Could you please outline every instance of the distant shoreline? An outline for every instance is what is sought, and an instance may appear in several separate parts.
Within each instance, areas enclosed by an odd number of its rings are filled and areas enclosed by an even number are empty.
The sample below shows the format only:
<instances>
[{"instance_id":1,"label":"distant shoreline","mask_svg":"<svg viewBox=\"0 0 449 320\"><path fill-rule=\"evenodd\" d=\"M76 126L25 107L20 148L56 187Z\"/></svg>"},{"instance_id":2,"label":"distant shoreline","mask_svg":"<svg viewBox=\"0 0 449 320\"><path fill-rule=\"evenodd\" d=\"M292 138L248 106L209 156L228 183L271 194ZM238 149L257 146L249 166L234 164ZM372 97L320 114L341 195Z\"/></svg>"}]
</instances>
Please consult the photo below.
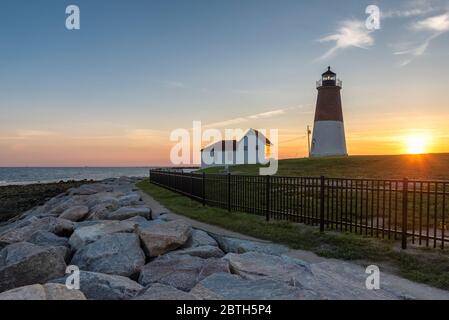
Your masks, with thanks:
<instances>
[{"instance_id":1,"label":"distant shoreline","mask_svg":"<svg viewBox=\"0 0 449 320\"><path fill-rule=\"evenodd\" d=\"M89 180L100 181L110 178L118 178L122 176L131 177L145 177L149 175L150 167L65 167L0 167L0 186L8 186L13 185L18 186L22 185L42 184L64 182Z\"/></svg>"},{"instance_id":2,"label":"distant shoreline","mask_svg":"<svg viewBox=\"0 0 449 320\"><path fill-rule=\"evenodd\" d=\"M34 207L41 205L53 197L65 192L71 188L78 187L81 185L95 182L88 180L82 180L80 181L74 181L56 182L22 185L14 185L0 186L0 223L12 218Z\"/></svg>"}]
</instances>

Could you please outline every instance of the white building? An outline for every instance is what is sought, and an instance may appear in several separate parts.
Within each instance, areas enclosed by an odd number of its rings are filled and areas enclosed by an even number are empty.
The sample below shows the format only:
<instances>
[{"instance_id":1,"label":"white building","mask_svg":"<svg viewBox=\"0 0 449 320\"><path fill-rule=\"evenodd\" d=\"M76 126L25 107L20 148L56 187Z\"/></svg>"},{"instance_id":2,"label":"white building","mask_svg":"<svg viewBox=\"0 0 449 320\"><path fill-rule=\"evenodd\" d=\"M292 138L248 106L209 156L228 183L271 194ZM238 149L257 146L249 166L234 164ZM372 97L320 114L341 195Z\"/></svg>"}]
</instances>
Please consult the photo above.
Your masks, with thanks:
<instances>
[{"instance_id":1,"label":"white building","mask_svg":"<svg viewBox=\"0 0 449 320\"><path fill-rule=\"evenodd\" d=\"M265 164L269 161L270 149L272 143L260 131L253 129L249 129L240 140L224 140L216 142L206 147L201 150L201 168L220 166L246 164Z\"/></svg>"}]
</instances>

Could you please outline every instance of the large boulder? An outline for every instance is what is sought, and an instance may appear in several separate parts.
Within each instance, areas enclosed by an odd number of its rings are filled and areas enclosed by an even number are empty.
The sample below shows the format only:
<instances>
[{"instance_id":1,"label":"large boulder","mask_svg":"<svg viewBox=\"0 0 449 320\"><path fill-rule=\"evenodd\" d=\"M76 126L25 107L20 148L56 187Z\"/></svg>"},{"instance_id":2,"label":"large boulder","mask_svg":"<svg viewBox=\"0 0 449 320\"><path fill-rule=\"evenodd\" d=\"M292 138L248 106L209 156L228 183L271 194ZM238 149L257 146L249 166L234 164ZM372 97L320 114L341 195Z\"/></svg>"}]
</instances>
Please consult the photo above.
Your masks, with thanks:
<instances>
[{"instance_id":1,"label":"large boulder","mask_svg":"<svg viewBox=\"0 0 449 320\"><path fill-rule=\"evenodd\" d=\"M76 252L71 262L72 265L78 266L81 270L88 271L110 274L120 275L129 277L137 274L145 263L145 256L140 247L140 242L138 236L132 233L116 233L103 236L98 240L82 248Z\"/></svg>"},{"instance_id":2,"label":"large boulder","mask_svg":"<svg viewBox=\"0 0 449 320\"><path fill-rule=\"evenodd\" d=\"M142 200L140 194L136 193L133 193L126 195L118 198L118 199L120 206L131 206L138 205L142 204Z\"/></svg>"},{"instance_id":3,"label":"large boulder","mask_svg":"<svg viewBox=\"0 0 449 320\"><path fill-rule=\"evenodd\" d=\"M86 298L82 292L78 290L69 290L65 285L59 284L48 283L43 285L39 284L31 285L18 288L7 291L0 294L0 300L86 300Z\"/></svg>"},{"instance_id":4,"label":"large boulder","mask_svg":"<svg viewBox=\"0 0 449 320\"><path fill-rule=\"evenodd\" d=\"M365 268L354 264L336 260L332 260L313 264L311 264L310 268L314 278L306 278L301 281L302 286L318 293L326 299L335 300L391 300L407 298L413 298L402 291L391 290L385 278L381 276L381 288L378 290L367 290L365 285L367 276Z\"/></svg>"},{"instance_id":5,"label":"large boulder","mask_svg":"<svg viewBox=\"0 0 449 320\"><path fill-rule=\"evenodd\" d=\"M277 281L281 281L289 285L306 289L314 292L322 298L336 300L345 299L397 299L398 297L384 290L366 290L365 282L366 280L366 274L364 269L355 265L337 261L316 263L317 264L306 264L302 261L285 256L276 256L253 252L249 252L244 254L228 254L223 258L229 262L232 271L246 279L256 280L261 279L272 279Z\"/></svg>"},{"instance_id":6,"label":"large boulder","mask_svg":"<svg viewBox=\"0 0 449 320\"><path fill-rule=\"evenodd\" d=\"M64 197L55 203L51 204L47 204L43 206L42 211L43 212L47 211L51 214L55 215L59 215L61 214L70 208L81 205L83 204L83 200L80 198L76 196L77 197Z\"/></svg>"},{"instance_id":7,"label":"large boulder","mask_svg":"<svg viewBox=\"0 0 449 320\"><path fill-rule=\"evenodd\" d=\"M220 258L224 256L224 252L219 248L216 246L205 245L203 246L193 247L180 250L173 251L171 254L185 254L202 258L206 259L209 258Z\"/></svg>"},{"instance_id":8,"label":"large boulder","mask_svg":"<svg viewBox=\"0 0 449 320\"><path fill-rule=\"evenodd\" d=\"M62 256L52 249L46 248L25 242L22 242L9 245L0 251L0 292L14 288L34 284L41 284L58 277L64 275L66 268L65 262Z\"/></svg>"},{"instance_id":9,"label":"large boulder","mask_svg":"<svg viewBox=\"0 0 449 320\"><path fill-rule=\"evenodd\" d=\"M143 267L138 282L145 286L156 283L159 283L171 286L184 291L188 291L194 287L197 283L206 277L214 273L221 272L229 272L228 262L220 259L203 259L196 257L185 255L170 255L161 256Z\"/></svg>"},{"instance_id":10,"label":"large boulder","mask_svg":"<svg viewBox=\"0 0 449 320\"><path fill-rule=\"evenodd\" d=\"M166 223L167 222L160 219L148 220L147 219L141 216L135 216L133 217L122 221L125 222L129 222L133 223L137 226L144 228L160 224Z\"/></svg>"},{"instance_id":11,"label":"large boulder","mask_svg":"<svg viewBox=\"0 0 449 320\"><path fill-rule=\"evenodd\" d=\"M88 244L96 241L102 237L106 235L117 233L133 233L135 224L131 222L109 221L102 221L100 222L96 222L90 225L87 222L87 225L77 228L75 230L69 240L69 244L76 250L80 249Z\"/></svg>"},{"instance_id":12,"label":"large boulder","mask_svg":"<svg viewBox=\"0 0 449 320\"><path fill-rule=\"evenodd\" d=\"M173 287L157 283L155 283L148 288L141 294L134 298L133 300L198 300L195 296L191 294L177 289Z\"/></svg>"},{"instance_id":13,"label":"large boulder","mask_svg":"<svg viewBox=\"0 0 449 320\"><path fill-rule=\"evenodd\" d=\"M146 219L151 219L151 211L152 210L147 207L140 206L138 207L122 207L117 210L106 215L105 219L108 220L125 220L133 217L140 216Z\"/></svg>"},{"instance_id":14,"label":"large boulder","mask_svg":"<svg viewBox=\"0 0 449 320\"><path fill-rule=\"evenodd\" d=\"M69 208L62 213L59 217L63 219L69 220L75 222L82 220L86 217L90 209L86 206L82 205L80 206L76 206Z\"/></svg>"},{"instance_id":15,"label":"large boulder","mask_svg":"<svg viewBox=\"0 0 449 320\"><path fill-rule=\"evenodd\" d=\"M218 243L220 247L224 252L229 253L243 253L252 251L259 252L272 255L277 255L279 256L285 254L289 251L288 247L282 245L266 242L252 241L235 238L227 237L219 235L212 235Z\"/></svg>"},{"instance_id":16,"label":"large boulder","mask_svg":"<svg viewBox=\"0 0 449 320\"><path fill-rule=\"evenodd\" d=\"M139 294L145 288L133 280L126 277L117 275L112 275L94 272L80 271L80 289L89 300L127 300L132 298ZM66 277L50 281L52 282L64 284L66 281Z\"/></svg>"},{"instance_id":17,"label":"large boulder","mask_svg":"<svg viewBox=\"0 0 449 320\"><path fill-rule=\"evenodd\" d=\"M182 247L183 248L188 248L204 246L214 246L218 247L218 243L206 232L202 230L197 229L193 229L191 235L191 236L188 240Z\"/></svg>"},{"instance_id":18,"label":"large boulder","mask_svg":"<svg viewBox=\"0 0 449 320\"><path fill-rule=\"evenodd\" d=\"M118 202L116 198L111 198L106 201L100 203L94 206L90 211L87 217L88 220L103 220L107 218L107 217L110 213L115 211L120 207Z\"/></svg>"},{"instance_id":19,"label":"large boulder","mask_svg":"<svg viewBox=\"0 0 449 320\"><path fill-rule=\"evenodd\" d=\"M69 191L69 195L73 196L74 195L90 195L103 192L111 192L113 189L113 187L109 185L100 183L97 183L93 184L89 184L83 185L77 188L72 189Z\"/></svg>"},{"instance_id":20,"label":"large boulder","mask_svg":"<svg viewBox=\"0 0 449 320\"><path fill-rule=\"evenodd\" d=\"M60 236L64 236L68 237L73 233L74 227L74 223L67 220L54 217L47 217L40 219L36 219L29 223L24 226L17 227L6 231L0 235L0 242L7 243L11 243L27 241L36 231L45 231L53 233Z\"/></svg>"},{"instance_id":21,"label":"large boulder","mask_svg":"<svg viewBox=\"0 0 449 320\"><path fill-rule=\"evenodd\" d=\"M101 192L103 193L99 193L88 196L85 200L85 205L89 207L89 210L93 208L97 205L106 202L106 203L112 201L118 201L119 196L120 197L124 195L123 194L118 192Z\"/></svg>"},{"instance_id":22,"label":"large boulder","mask_svg":"<svg viewBox=\"0 0 449 320\"><path fill-rule=\"evenodd\" d=\"M193 288L190 293L199 299L204 300L308 300L319 299L320 297L312 291L296 287L290 286L283 282L270 279L247 280L235 275L223 273L216 273L204 279Z\"/></svg>"},{"instance_id":23,"label":"large boulder","mask_svg":"<svg viewBox=\"0 0 449 320\"><path fill-rule=\"evenodd\" d=\"M300 260L291 258L286 256L278 256L255 252L249 252L242 254L228 253L223 259L228 261L232 272L241 276L244 278L254 280L263 277L271 278L275 280L282 281L294 286L303 283L309 279L313 279L313 275L308 265Z\"/></svg>"},{"instance_id":24,"label":"large boulder","mask_svg":"<svg viewBox=\"0 0 449 320\"><path fill-rule=\"evenodd\" d=\"M191 227L179 221L173 221L148 227L138 227L137 232L142 242L144 250L148 257L156 257L180 247L186 243L191 234Z\"/></svg>"},{"instance_id":25,"label":"large boulder","mask_svg":"<svg viewBox=\"0 0 449 320\"><path fill-rule=\"evenodd\" d=\"M34 233L28 238L27 242L42 246L62 246L66 247L70 244L68 244L68 239L64 237L60 237L51 232L39 230Z\"/></svg>"}]
</instances>

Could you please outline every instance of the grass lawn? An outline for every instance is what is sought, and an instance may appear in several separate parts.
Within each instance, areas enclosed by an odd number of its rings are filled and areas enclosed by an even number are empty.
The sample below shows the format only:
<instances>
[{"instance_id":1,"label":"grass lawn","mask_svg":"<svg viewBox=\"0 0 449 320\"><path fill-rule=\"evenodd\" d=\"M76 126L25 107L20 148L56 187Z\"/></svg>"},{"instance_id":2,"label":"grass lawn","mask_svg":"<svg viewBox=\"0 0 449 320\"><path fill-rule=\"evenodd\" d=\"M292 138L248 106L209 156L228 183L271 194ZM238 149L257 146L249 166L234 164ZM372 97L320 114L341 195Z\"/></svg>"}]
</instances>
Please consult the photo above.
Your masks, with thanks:
<instances>
[{"instance_id":1,"label":"grass lawn","mask_svg":"<svg viewBox=\"0 0 449 320\"><path fill-rule=\"evenodd\" d=\"M309 250L321 256L355 261L365 265L372 264L377 264L384 270L388 270L411 280L426 283L449 291L449 252L440 250L420 249L413 249L402 251L398 249L398 244L391 241L372 239L352 234L332 232L320 233L318 228L294 223L275 221L267 223L263 217L239 212L230 213L226 210L207 206L203 206L199 203L183 196L152 184L147 180L138 183L139 188L153 197L166 207L175 213L183 215L196 220L215 225L237 232L258 238L283 244L295 249Z\"/></svg>"},{"instance_id":2,"label":"grass lawn","mask_svg":"<svg viewBox=\"0 0 449 320\"><path fill-rule=\"evenodd\" d=\"M277 175L286 176L320 176L333 177L356 178L391 179L401 179L405 177L413 179L449 180L449 154L428 154L424 155L393 155L371 156L359 156L324 158L308 158L280 160ZM244 174L259 175L259 165L239 165L230 167L231 172L238 174ZM205 173L220 173L224 168L206 168Z\"/></svg>"}]
</instances>

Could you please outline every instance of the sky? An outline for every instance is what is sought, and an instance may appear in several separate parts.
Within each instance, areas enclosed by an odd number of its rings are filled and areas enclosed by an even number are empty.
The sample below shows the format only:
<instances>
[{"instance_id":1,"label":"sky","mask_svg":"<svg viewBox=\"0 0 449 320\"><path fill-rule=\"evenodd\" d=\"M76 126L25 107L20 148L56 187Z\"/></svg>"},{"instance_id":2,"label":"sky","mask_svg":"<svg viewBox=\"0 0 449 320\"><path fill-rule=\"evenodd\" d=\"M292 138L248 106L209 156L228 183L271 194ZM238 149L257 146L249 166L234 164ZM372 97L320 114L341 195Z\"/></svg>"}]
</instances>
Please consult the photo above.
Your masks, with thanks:
<instances>
[{"instance_id":1,"label":"sky","mask_svg":"<svg viewBox=\"0 0 449 320\"><path fill-rule=\"evenodd\" d=\"M425 152L449 152L449 0L362 1L238 0L136 0L122 1L2 0L0 9L0 166L132 166L165 165L170 164L170 133L177 128L192 128L192 121L201 121L205 128L278 129L279 159L307 156L306 126L313 124L316 95L316 82L329 64L343 82L342 99L348 149L350 155L406 153L413 141L425 141ZM380 30L369 30L365 25L365 8L376 4L381 10ZM80 30L66 30L66 7L73 4L80 8Z\"/></svg>"}]
</instances>

